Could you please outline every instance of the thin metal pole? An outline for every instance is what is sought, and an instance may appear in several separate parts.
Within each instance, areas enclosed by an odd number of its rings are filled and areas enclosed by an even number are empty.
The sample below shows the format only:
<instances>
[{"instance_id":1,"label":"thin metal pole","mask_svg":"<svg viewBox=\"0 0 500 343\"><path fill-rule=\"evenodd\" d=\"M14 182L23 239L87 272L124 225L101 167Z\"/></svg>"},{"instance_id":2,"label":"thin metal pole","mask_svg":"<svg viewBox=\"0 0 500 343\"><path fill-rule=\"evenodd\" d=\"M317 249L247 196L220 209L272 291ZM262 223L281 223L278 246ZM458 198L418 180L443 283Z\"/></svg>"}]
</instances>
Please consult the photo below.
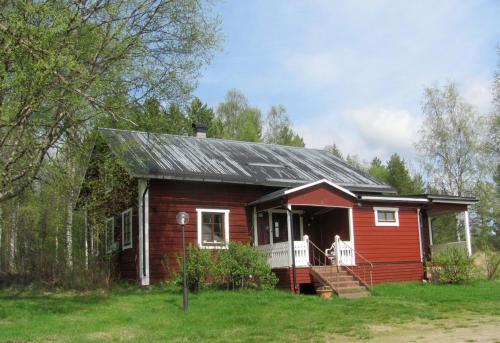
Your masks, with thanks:
<instances>
[{"instance_id":1,"label":"thin metal pole","mask_svg":"<svg viewBox=\"0 0 500 343\"><path fill-rule=\"evenodd\" d=\"M187 311L188 307L188 294L187 283L186 262L186 257L185 238L185 234L184 225L182 225L182 238L183 258L183 307L185 312Z\"/></svg>"}]
</instances>

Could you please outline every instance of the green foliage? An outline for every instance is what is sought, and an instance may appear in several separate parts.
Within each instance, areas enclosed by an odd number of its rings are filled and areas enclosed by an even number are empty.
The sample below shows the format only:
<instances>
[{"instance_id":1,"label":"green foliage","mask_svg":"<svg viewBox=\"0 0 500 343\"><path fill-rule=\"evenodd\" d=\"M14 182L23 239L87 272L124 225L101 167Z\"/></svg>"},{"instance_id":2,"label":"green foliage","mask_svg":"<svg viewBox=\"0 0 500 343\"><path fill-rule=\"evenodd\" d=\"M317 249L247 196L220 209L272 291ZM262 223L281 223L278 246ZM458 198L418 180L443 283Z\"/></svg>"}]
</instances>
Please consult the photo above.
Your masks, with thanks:
<instances>
[{"instance_id":1,"label":"green foliage","mask_svg":"<svg viewBox=\"0 0 500 343\"><path fill-rule=\"evenodd\" d=\"M448 248L433 258L433 262L439 266L436 270L439 282L444 283L456 284L470 281L473 275L474 267L474 259L468 256L466 251L464 249L454 248Z\"/></svg>"},{"instance_id":2,"label":"green foliage","mask_svg":"<svg viewBox=\"0 0 500 343\"><path fill-rule=\"evenodd\" d=\"M337 157L341 159L343 159L343 155L340 150L335 143L327 146L323 149L331 153Z\"/></svg>"},{"instance_id":3,"label":"green foliage","mask_svg":"<svg viewBox=\"0 0 500 343\"><path fill-rule=\"evenodd\" d=\"M486 275L488 280L492 280L496 278L499 274L500 268L500 252L491 250L487 250L486 252L485 250L485 263Z\"/></svg>"},{"instance_id":4,"label":"green foliage","mask_svg":"<svg viewBox=\"0 0 500 343\"><path fill-rule=\"evenodd\" d=\"M240 92L236 90L230 90L226 95L224 102L219 104L217 110L217 115L221 122L223 127L223 138L245 141L260 142L262 137L262 130L261 113L259 109L250 106L246 97Z\"/></svg>"},{"instance_id":5,"label":"green foliage","mask_svg":"<svg viewBox=\"0 0 500 343\"><path fill-rule=\"evenodd\" d=\"M263 289L269 289L274 287L278 281L263 255L254 248L248 245L235 242L230 242L228 249L220 250L217 255L217 259L214 268L215 283L220 287L228 289L256 288Z\"/></svg>"},{"instance_id":6,"label":"green foliage","mask_svg":"<svg viewBox=\"0 0 500 343\"><path fill-rule=\"evenodd\" d=\"M373 159L368 172L371 175L377 179L390 185L395 188L400 195L404 195L419 194L423 192L423 181L420 175L410 176L406 163L399 155L395 153L390 158L386 165L383 165L381 160L377 157Z\"/></svg>"},{"instance_id":7,"label":"green foliage","mask_svg":"<svg viewBox=\"0 0 500 343\"><path fill-rule=\"evenodd\" d=\"M264 142L268 143L292 146L303 147L305 146L304 142L301 136L294 132L291 122L286 113L285 107L281 105L277 106L272 106L266 118L266 131L264 137Z\"/></svg>"},{"instance_id":8,"label":"green foliage","mask_svg":"<svg viewBox=\"0 0 500 343\"><path fill-rule=\"evenodd\" d=\"M0 202L22 193L40 174L43 162L54 154L49 152L68 142L68 133L72 130L85 137L88 129L98 124L102 116L110 116L115 122L127 121L131 103L141 103L147 97L153 97L165 102L184 102L193 89L201 67L211 60L213 49L218 46L219 20L211 14L211 4L201 0L167 1L120 1L112 0L97 4L93 2L49 1L6 2L1 5L0 19L0 127Z\"/></svg>"},{"instance_id":9,"label":"green foliage","mask_svg":"<svg viewBox=\"0 0 500 343\"><path fill-rule=\"evenodd\" d=\"M277 278L272 271L263 255L253 247L236 242L230 242L228 248L215 251L200 248L195 245L189 244L186 269L187 273L188 287L193 293L207 288L210 282L217 288L232 289L245 289L249 288L266 289L273 288L277 282ZM182 284L182 260L179 255L178 260L180 272L177 276L177 283Z\"/></svg>"},{"instance_id":10,"label":"green foliage","mask_svg":"<svg viewBox=\"0 0 500 343\"><path fill-rule=\"evenodd\" d=\"M186 265L187 283L189 290L193 292L197 292L206 288L213 268L213 262L211 252L210 250L202 249L195 245L190 244L188 248ZM179 281L182 285L182 257L178 256L178 261L180 268Z\"/></svg>"}]
</instances>

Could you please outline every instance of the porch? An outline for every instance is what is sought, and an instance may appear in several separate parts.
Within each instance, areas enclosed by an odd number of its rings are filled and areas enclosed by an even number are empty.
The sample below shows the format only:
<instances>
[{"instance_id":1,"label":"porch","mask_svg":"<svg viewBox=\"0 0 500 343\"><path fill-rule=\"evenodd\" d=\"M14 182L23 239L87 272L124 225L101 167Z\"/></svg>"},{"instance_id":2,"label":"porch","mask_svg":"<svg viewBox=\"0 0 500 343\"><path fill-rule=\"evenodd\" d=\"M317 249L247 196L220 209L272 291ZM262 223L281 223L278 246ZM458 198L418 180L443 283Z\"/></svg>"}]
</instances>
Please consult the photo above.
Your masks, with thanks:
<instances>
[{"instance_id":1,"label":"porch","mask_svg":"<svg viewBox=\"0 0 500 343\"><path fill-rule=\"evenodd\" d=\"M371 286L369 271L362 277L355 272L361 269L372 268L372 264L356 253L353 218L353 208L356 196L350 192L326 181L319 182L269 195L250 204L253 215L253 245L265 255L270 266L278 274L280 281L285 280L291 284L282 283L297 293L303 284L316 287L327 285L340 295L343 290L354 293L359 289L366 296L366 288ZM362 265L356 265L360 260Z\"/></svg>"}]
</instances>

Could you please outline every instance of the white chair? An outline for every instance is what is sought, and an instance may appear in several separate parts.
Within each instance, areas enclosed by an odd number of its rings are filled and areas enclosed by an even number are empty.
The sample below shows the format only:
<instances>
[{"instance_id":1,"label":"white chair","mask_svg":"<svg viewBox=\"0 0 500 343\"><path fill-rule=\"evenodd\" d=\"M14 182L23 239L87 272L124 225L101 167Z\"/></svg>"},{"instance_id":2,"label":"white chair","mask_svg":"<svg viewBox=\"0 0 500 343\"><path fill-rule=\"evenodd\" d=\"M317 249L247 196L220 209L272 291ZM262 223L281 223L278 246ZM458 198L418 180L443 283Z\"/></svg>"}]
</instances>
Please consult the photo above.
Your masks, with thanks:
<instances>
[{"instance_id":1,"label":"white chair","mask_svg":"<svg viewBox=\"0 0 500 343\"><path fill-rule=\"evenodd\" d=\"M335 242L333 242L330 248L329 248L325 250L325 254L330 261L331 261L335 260L336 256L336 251Z\"/></svg>"}]
</instances>

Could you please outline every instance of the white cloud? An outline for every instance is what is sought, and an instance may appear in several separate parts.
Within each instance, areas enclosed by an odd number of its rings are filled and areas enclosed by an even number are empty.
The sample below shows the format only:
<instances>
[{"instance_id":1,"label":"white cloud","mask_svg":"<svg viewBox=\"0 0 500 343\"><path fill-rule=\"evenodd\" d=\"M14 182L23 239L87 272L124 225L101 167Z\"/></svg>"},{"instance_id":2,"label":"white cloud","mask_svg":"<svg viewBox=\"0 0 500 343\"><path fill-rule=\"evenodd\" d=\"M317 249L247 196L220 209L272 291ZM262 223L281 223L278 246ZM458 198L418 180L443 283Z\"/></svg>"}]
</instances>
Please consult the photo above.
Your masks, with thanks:
<instances>
[{"instance_id":1,"label":"white cloud","mask_svg":"<svg viewBox=\"0 0 500 343\"><path fill-rule=\"evenodd\" d=\"M338 115L327 115L315 118L296 127L297 131L303 136L307 147L321 148L334 142L344 154L356 154L368 161L377 156L383 159L387 159L393 153L397 152L409 161L415 158L413 145L417 138L420 119L413 115L409 111L397 109L389 109L374 105L359 108L349 109Z\"/></svg>"},{"instance_id":2,"label":"white cloud","mask_svg":"<svg viewBox=\"0 0 500 343\"><path fill-rule=\"evenodd\" d=\"M348 50L343 50L339 51L330 51L307 53L297 53L287 56L284 64L286 72L296 81L299 82L301 87L316 88L321 88L332 84L340 79L347 69L352 60L352 53Z\"/></svg>"},{"instance_id":3,"label":"white cloud","mask_svg":"<svg viewBox=\"0 0 500 343\"><path fill-rule=\"evenodd\" d=\"M481 114L485 114L492 110L492 80L478 78L464 82L463 81L462 88L461 86L464 99L469 103L474 106L477 111Z\"/></svg>"}]
</instances>

